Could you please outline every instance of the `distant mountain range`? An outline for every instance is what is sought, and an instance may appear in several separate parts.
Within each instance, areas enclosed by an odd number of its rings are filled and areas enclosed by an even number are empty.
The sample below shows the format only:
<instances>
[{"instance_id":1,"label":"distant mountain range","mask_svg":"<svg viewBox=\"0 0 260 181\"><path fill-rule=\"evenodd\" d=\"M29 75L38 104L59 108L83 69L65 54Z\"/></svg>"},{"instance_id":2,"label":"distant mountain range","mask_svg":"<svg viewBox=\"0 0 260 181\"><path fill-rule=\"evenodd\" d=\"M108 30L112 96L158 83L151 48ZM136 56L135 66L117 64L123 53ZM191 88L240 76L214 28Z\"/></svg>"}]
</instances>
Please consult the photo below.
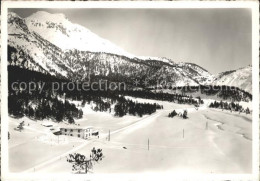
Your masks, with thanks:
<instances>
[{"instance_id":1,"label":"distant mountain range","mask_svg":"<svg viewBox=\"0 0 260 181\"><path fill-rule=\"evenodd\" d=\"M250 66L236 70L225 72L215 75L213 75L203 68L193 63L178 63L166 58L154 57L141 57L135 56L125 51L107 40L100 37L84 27L70 22L63 14L51 14L43 11L39 11L26 18L20 18L16 13L9 12L8 17L8 44L9 48L8 57L8 61L12 64L23 64L29 69L46 73L59 77L63 77L68 79L85 80L90 76L95 76L109 79L115 81L124 81L132 84L134 79L145 80L149 81L149 86L156 86L160 82L164 81L172 83L176 86L193 85L220 85L235 86L252 94L252 67Z\"/></svg>"},{"instance_id":2,"label":"distant mountain range","mask_svg":"<svg viewBox=\"0 0 260 181\"><path fill-rule=\"evenodd\" d=\"M213 85L227 85L237 87L250 93L252 93L252 66L249 66L235 70L223 72L219 74L214 76L213 81Z\"/></svg>"}]
</instances>

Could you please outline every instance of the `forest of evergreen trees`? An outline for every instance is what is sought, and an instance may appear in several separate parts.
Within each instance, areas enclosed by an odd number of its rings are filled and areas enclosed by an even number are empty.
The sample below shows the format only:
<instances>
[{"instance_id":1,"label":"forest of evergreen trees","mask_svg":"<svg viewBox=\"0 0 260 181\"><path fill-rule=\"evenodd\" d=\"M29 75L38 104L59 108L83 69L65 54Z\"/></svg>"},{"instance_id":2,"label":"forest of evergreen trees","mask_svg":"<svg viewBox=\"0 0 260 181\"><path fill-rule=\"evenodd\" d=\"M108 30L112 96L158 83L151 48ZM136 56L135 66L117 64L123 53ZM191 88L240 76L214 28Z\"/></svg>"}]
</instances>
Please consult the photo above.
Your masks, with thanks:
<instances>
[{"instance_id":1,"label":"forest of evergreen trees","mask_svg":"<svg viewBox=\"0 0 260 181\"><path fill-rule=\"evenodd\" d=\"M67 120L71 123L73 123L74 119L81 118L83 113L81 109L67 100L75 100L82 101L81 107L92 102L94 106L91 108L95 111L106 112L111 112L112 105L115 104L114 108L115 116L121 117L127 114L139 116L142 116L146 114L150 114L163 107L157 104L137 103L126 99L117 92L109 91L96 91L88 90L90 91L68 90L66 89L54 91L52 89L52 82L57 82L59 83L66 82L66 80L56 78L52 76L29 70L27 70L14 66L8 66L9 77L8 108L10 114L17 117L27 116L34 119L40 120L47 118L55 119L57 121ZM42 92L40 90L40 86L37 85L36 89L30 93L28 89L20 89L12 85L13 82L26 82L27 84L30 82L37 82L44 83L44 88ZM65 97L67 101L64 101Z\"/></svg>"},{"instance_id":2,"label":"forest of evergreen trees","mask_svg":"<svg viewBox=\"0 0 260 181\"><path fill-rule=\"evenodd\" d=\"M168 114L168 117L172 118L178 115L176 111L174 110Z\"/></svg>"},{"instance_id":3,"label":"forest of evergreen trees","mask_svg":"<svg viewBox=\"0 0 260 181\"><path fill-rule=\"evenodd\" d=\"M26 116L32 119L41 120L46 118L53 119L59 122L65 120L70 123L74 123L74 119L82 118L83 111L74 104L66 100L60 98L64 97L64 92L52 92L51 87L51 81L61 81L63 80L56 79L48 75L42 74L41 73L22 69L18 67L8 67L8 110L9 114L15 117L21 117ZM34 91L29 92L29 89L20 89L17 84L11 84L14 82L23 82L29 84L29 82L44 82L44 89L41 93L40 88L40 84L38 84Z\"/></svg>"},{"instance_id":4,"label":"forest of evergreen trees","mask_svg":"<svg viewBox=\"0 0 260 181\"><path fill-rule=\"evenodd\" d=\"M188 118L188 114L187 110L184 110L183 113L180 113L179 116L183 118L183 119L187 119ZM179 114L174 110L168 114L168 117L172 118L178 115Z\"/></svg>"},{"instance_id":5,"label":"forest of evergreen trees","mask_svg":"<svg viewBox=\"0 0 260 181\"><path fill-rule=\"evenodd\" d=\"M122 96L118 96L116 95L111 98L105 97L95 97L97 98L92 97L92 101L95 105L91 108L95 111L105 112L109 111L110 114L113 106L112 106L114 103L114 115L120 117L122 117L128 114L141 117L146 114L150 114L154 113L157 109L163 109L163 106L162 106L158 104L142 103L138 103L128 99ZM82 106L86 105L86 101L85 98L82 102Z\"/></svg>"},{"instance_id":6,"label":"forest of evergreen trees","mask_svg":"<svg viewBox=\"0 0 260 181\"><path fill-rule=\"evenodd\" d=\"M174 102L180 104L192 104L194 105L203 104L203 100L198 97L194 98L183 94L155 93L150 90L141 90L111 91L96 90L80 91L76 89L72 90L64 89L60 89L53 91L52 84L54 82L61 84L69 81L65 79L52 76L48 74L38 72L26 69L16 66L8 66L8 87L9 85L8 99L9 107L8 105L9 114L17 117L26 116L35 119L40 120L47 118L55 119L57 121L61 121L66 120L73 123L74 119L81 118L83 113L81 109L68 101L64 101L66 96L66 100L75 100L82 101L82 105L93 103L93 110L96 111L107 112L107 111L111 112L112 105L115 105L114 110L115 116L121 117L127 114L139 116L142 116L146 114L151 114L158 109L164 108L158 104L138 103L125 99L124 96L131 96L137 98L152 99L156 100ZM42 92L40 92L40 84L36 86L36 90L29 92L28 89L20 89L17 87L11 87L13 82L23 82L28 83L33 82L44 83L44 88ZM250 95L243 94L239 91L231 90L227 88L224 92L223 90L220 95L224 97L234 97L235 94L238 100L242 100L245 98L250 99ZM232 104L231 107L236 110L240 110L241 108ZM221 103L223 109L228 109L225 103ZM213 107L219 107L216 103L210 106ZM205 93L206 89L200 89L200 91ZM207 94L214 93L208 90L207 89Z\"/></svg>"},{"instance_id":7,"label":"forest of evergreen trees","mask_svg":"<svg viewBox=\"0 0 260 181\"><path fill-rule=\"evenodd\" d=\"M138 103L134 102L131 100L127 100L123 97L120 97L120 98L115 106L114 110L115 112L115 116L117 116L121 117L127 114L133 115L135 116L137 115L141 117L144 115L148 114L149 115L155 112L156 112L157 109L163 109L163 106L160 105L155 103L154 104L146 103Z\"/></svg>"},{"instance_id":8,"label":"forest of evergreen trees","mask_svg":"<svg viewBox=\"0 0 260 181\"><path fill-rule=\"evenodd\" d=\"M245 112L246 114L250 114L250 111L248 107L245 109L240 105L238 103L230 102L230 103L222 101L218 102L219 101L213 101L215 102L210 102L212 103L208 106L211 108L215 108L228 110L232 111L241 112Z\"/></svg>"},{"instance_id":9,"label":"forest of evergreen trees","mask_svg":"<svg viewBox=\"0 0 260 181\"><path fill-rule=\"evenodd\" d=\"M27 95L23 93L20 93L16 94L11 94L8 98L8 108L9 114L15 117L21 117L26 116L32 119L40 120L47 119L53 119L59 122L66 120L70 123L74 123L74 119L77 119L82 118L83 112L82 110L78 108L73 104L66 100L67 101L62 101L60 100L56 97L39 97L41 96L36 97L32 97Z\"/></svg>"},{"instance_id":10,"label":"forest of evergreen trees","mask_svg":"<svg viewBox=\"0 0 260 181\"><path fill-rule=\"evenodd\" d=\"M236 87L213 85L202 85L198 86L193 86L175 87L169 87L167 88L174 91L178 90L183 94L185 95L186 94L200 92L198 93L204 94L208 96L212 96L216 95L220 98L226 100L228 99L239 102L239 101L243 101L247 102L252 100L252 96L251 94Z\"/></svg>"},{"instance_id":11,"label":"forest of evergreen trees","mask_svg":"<svg viewBox=\"0 0 260 181\"><path fill-rule=\"evenodd\" d=\"M163 93L159 92L155 93L151 91L147 90L137 90L133 91L129 91L119 92L123 95L131 96L137 98L152 99L156 100L174 102L180 104L191 104L195 105L202 104L204 103L202 99L199 97L196 98L196 99L191 96L186 95L176 94Z\"/></svg>"}]
</instances>

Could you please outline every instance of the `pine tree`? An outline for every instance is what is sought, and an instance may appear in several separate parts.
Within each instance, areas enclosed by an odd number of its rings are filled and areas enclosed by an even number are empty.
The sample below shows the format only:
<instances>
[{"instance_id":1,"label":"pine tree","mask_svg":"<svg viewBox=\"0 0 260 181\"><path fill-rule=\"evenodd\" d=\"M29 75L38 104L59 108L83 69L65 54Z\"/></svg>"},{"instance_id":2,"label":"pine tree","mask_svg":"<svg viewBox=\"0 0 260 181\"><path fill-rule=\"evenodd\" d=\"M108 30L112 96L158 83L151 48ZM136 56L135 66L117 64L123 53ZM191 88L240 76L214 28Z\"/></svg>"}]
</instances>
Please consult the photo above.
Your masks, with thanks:
<instances>
[{"instance_id":1,"label":"pine tree","mask_svg":"<svg viewBox=\"0 0 260 181\"><path fill-rule=\"evenodd\" d=\"M247 113L245 114L250 114L250 111L248 107L247 107L245 112Z\"/></svg>"},{"instance_id":2,"label":"pine tree","mask_svg":"<svg viewBox=\"0 0 260 181\"><path fill-rule=\"evenodd\" d=\"M187 113L188 115L187 110L184 110L183 115L183 119L187 119L188 118Z\"/></svg>"},{"instance_id":3,"label":"pine tree","mask_svg":"<svg viewBox=\"0 0 260 181\"><path fill-rule=\"evenodd\" d=\"M79 154L80 153L69 154L69 157L67 157L67 162L72 163L72 171L75 171L77 173L88 173L92 168L93 170L93 163L97 163L103 159L104 157L103 152L102 154L102 149L95 149L95 146L91 151L90 157L88 160L85 155Z\"/></svg>"}]
</instances>

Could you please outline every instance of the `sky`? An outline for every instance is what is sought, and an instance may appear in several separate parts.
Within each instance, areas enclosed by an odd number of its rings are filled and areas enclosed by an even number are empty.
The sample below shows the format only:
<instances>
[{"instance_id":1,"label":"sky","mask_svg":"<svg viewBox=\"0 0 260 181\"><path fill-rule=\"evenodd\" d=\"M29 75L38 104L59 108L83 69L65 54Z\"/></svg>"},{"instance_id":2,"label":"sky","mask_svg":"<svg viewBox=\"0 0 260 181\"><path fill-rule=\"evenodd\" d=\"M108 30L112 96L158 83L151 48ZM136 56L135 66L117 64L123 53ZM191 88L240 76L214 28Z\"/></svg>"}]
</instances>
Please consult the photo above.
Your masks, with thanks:
<instances>
[{"instance_id":1,"label":"sky","mask_svg":"<svg viewBox=\"0 0 260 181\"><path fill-rule=\"evenodd\" d=\"M252 49L251 42L252 30L251 13L250 9L193 9L99 9L38 9L11 9L10 11L14 12L24 18L39 10L51 13L62 13L73 23L80 24L99 36L108 40L132 54L139 56L166 57L171 59L175 62L190 62L201 66L214 74L247 66L252 63Z\"/></svg>"}]
</instances>

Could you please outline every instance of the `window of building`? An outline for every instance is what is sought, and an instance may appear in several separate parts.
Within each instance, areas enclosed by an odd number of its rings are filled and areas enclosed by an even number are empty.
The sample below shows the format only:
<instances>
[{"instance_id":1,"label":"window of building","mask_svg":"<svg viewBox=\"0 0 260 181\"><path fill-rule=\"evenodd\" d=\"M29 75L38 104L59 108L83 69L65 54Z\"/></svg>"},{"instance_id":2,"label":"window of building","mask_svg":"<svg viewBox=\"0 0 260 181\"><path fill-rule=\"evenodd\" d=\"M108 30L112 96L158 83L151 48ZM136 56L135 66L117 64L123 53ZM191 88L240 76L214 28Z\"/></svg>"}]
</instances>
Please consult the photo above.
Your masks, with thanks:
<instances>
[{"instance_id":1,"label":"window of building","mask_svg":"<svg viewBox=\"0 0 260 181\"><path fill-rule=\"evenodd\" d=\"M73 136L71 133L70 136Z\"/></svg>"},{"instance_id":2,"label":"window of building","mask_svg":"<svg viewBox=\"0 0 260 181\"><path fill-rule=\"evenodd\" d=\"M71 129L71 132L73 132L73 129Z\"/></svg>"},{"instance_id":3,"label":"window of building","mask_svg":"<svg viewBox=\"0 0 260 181\"><path fill-rule=\"evenodd\" d=\"M65 132L67 132L67 129L65 129Z\"/></svg>"},{"instance_id":4,"label":"window of building","mask_svg":"<svg viewBox=\"0 0 260 181\"><path fill-rule=\"evenodd\" d=\"M80 137L80 134L78 134L78 137Z\"/></svg>"},{"instance_id":5,"label":"window of building","mask_svg":"<svg viewBox=\"0 0 260 181\"><path fill-rule=\"evenodd\" d=\"M80 132L80 130L77 131Z\"/></svg>"}]
</instances>

